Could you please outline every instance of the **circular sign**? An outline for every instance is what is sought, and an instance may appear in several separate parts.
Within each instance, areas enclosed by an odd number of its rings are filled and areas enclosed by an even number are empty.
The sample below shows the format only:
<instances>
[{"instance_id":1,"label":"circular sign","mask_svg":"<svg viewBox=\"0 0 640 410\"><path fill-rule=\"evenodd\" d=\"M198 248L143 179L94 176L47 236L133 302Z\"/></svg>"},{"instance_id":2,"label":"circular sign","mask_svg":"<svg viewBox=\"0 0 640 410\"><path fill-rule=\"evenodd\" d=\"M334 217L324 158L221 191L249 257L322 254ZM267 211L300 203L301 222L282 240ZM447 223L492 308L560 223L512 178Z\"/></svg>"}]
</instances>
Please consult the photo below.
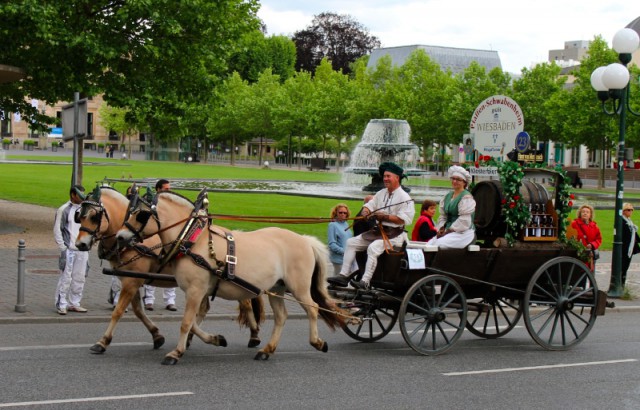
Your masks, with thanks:
<instances>
[{"instance_id":1,"label":"circular sign","mask_svg":"<svg viewBox=\"0 0 640 410\"><path fill-rule=\"evenodd\" d=\"M514 148L514 137L520 132L524 131L524 119L522 111L516 102L507 96L500 95L496 95L488 98L481 102L475 110L472 116L469 128L469 134L474 135L475 148L481 155L504 159L509 152Z\"/></svg>"},{"instance_id":2,"label":"circular sign","mask_svg":"<svg viewBox=\"0 0 640 410\"><path fill-rule=\"evenodd\" d=\"M518 152L523 153L529 149L531 139L528 133L524 131L518 133L515 140L515 147Z\"/></svg>"}]
</instances>

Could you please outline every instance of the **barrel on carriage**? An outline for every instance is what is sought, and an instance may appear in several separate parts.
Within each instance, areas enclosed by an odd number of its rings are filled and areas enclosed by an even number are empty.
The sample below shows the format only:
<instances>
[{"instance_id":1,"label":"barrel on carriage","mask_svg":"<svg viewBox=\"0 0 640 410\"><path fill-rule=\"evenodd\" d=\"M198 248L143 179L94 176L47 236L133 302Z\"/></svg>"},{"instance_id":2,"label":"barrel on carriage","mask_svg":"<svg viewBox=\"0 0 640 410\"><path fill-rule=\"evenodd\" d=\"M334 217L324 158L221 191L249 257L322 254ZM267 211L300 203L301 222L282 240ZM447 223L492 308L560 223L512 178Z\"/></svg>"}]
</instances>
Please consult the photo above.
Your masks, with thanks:
<instances>
[{"instance_id":1,"label":"barrel on carriage","mask_svg":"<svg viewBox=\"0 0 640 410\"><path fill-rule=\"evenodd\" d=\"M466 329L477 336L490 339L501 337L510 332L523 316L529 334L536 343L548 350L565 350L583 341L594 325L597 316L604 313L606 295L598 290L594 274L579 258L577 249L559 241L559 220L556 205L560 203L559 192L564 183L562 174L550 171L527 170L524 177L541 177L555 184L555 199L551 199L544 185L534 180L524 180L519 192L532 216L531 220L519 235L515 246L505 246L504 236L508 227L502 212L503 193L499 181L484 181L477 184L472 191L477 203L475 223L477 227L478 243L465 249L436 250L419 243L410 243L404 252L382 255L371 283L373 290L365 291L346 288L332 288L333 294L363 322L349 325L343 329L351 338L364 342L373 342L386 336L398 321L403 338L412 349L421 354L428 355L443 353L452 347ZM364 252L358 255L359 266L363 266L367 256Z\"/></svg>"}]
</instances>

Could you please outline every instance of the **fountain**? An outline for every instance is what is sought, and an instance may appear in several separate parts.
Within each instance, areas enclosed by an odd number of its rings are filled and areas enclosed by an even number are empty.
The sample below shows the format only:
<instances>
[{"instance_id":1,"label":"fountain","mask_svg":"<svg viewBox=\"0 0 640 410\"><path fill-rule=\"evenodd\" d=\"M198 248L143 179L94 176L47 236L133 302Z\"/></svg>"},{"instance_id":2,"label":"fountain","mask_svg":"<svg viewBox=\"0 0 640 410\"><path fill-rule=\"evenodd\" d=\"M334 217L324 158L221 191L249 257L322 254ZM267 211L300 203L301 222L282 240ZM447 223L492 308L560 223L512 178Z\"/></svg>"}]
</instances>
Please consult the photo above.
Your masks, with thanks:
<instances>
[{"instance_id":1,"label":"fountain","mask_svg":"<svg viewBox=\"0 0 640 410\"><path fill-rule=\"evenodd\" d=\"M368 175L371 179L371 183L363 187L363 191L376 192L385 187L378 169L382 162L393 161L404 169L404 174L408 176L418 176L427 174L427 172L416 167L419 156L418 146L410 142L410 127L406 120L388 119L371 119L368 124L363 134L362 139L355 148L351 156L350 166L344 170L343 183L352 184L353 180L349 175ZM403 186L404 191L410 192L409 188Z\"/></svg>"}]
</instances>

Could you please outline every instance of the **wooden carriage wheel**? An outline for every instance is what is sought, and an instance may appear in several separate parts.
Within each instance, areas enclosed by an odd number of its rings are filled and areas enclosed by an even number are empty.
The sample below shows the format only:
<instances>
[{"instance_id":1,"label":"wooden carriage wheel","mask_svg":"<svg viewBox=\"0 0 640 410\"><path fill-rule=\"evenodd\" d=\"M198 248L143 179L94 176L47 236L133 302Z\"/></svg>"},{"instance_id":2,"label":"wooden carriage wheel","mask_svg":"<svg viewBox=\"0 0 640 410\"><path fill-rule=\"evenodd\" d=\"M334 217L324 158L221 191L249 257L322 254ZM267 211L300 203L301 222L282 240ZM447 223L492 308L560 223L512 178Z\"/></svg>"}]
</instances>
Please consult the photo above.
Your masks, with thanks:
<instances>
[{"instance_id":1,"label":"wooden carriage wheel","mask_svg":"<svg viewBox=\"0 0 640 410\"><path fill-rule=\"evenodd\" d=\"M466 328L476 336L488 339L495 339L503 336L510 332L518 323L522 315L522 300L514 299L503 296L496 295L495 291L491 291L485 297L478 301L468 301L468 310Z\"/></svg>"},{"instance_id":2,"label":"wooden carriage wheel","mask_svg":"<svg viewBox=\"0 0 640 410\"><path fill-rule=\"evenodd\" d=\"M379 340L386 336L393 329L398 317L398 310L386 305L373 298L361 300L357 299L347 303L344 303L342 307L351 311L351 314L361 319L361 323L357 324L348 323L343 327L343 331L350 337L357 341L369 343Z\"/></svg>"},{"instance_id":3,"label":"wooden carriage wheel","mask_svg":"<svg viewBox=\"0 0 640 410\"><path fill-rule=\"evenodd\" d=\"M460 286L452 279L443 275L430 275L419 280L407 291L400 308L400 327L403 337L409 346L418 353L425 355L434 355L442 353L451 348L464 332L467 314L467 305L465 296Z\"/></svg>"},{"instance_id":4,"label":"wooden carriage wheel","mask_svg":"<svg viewBox=\"0 0 640 410\"><path fill-rule=\"evenodd\" d=\"M526 328L536 343L548 350L565 350L581 342L588 334L594 325L596 319L597 293L597 284L594 276L588 267L583 263L575 258L563 256L552 259L541 266L531 279L527 287L524 299L523 311Z\"/></svg>"}]
</instances>

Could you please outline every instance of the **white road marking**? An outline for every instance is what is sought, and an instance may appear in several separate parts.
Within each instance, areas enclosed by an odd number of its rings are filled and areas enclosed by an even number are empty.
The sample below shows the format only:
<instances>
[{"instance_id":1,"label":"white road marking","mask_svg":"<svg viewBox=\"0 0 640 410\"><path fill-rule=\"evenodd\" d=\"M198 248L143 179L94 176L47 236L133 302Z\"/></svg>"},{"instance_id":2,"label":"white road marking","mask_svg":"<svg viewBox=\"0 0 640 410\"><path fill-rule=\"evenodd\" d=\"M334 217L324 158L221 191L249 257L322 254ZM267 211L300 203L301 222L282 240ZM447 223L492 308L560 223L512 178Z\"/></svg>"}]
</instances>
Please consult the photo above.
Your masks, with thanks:
<instances>
[{"instance_id":1,"label":"white road marking","mask_svg":"<svg viewBox=\"0 0 640 410\"><path fill-rule=\"evenodd\" d=\"M124 400L131 399L152 398L172 396L189 395L195 394L192 392L185 391L183 392L174 392L151 394L128 395L124 396L110 396L100 397L78 398L72 399L50 400L8 403L0 403L0 408L17 407L40 405L60 404L67 403L97 402L102 401Z\"/></svg>"},{"instance_id":2,"label":"white road marking","mask_svg":"<svg viewBox=\"0 0 640 410\"><path fill-rule=\"evenodd\" d=\"M59 345L37 346L22 346L0 347L0 351L11 351L34 350L47 350L60 349L83 348L88 348L93 345L81 344L66 344L64 345ZM114 343L110 345L110 347L123 346L139 346L152 345L148 342L130 342L128 343Z\"/></svg>"},{"instance_id":3,"label":"white road marking","mask_svg":"<svg viewBox=\"0 0 640 410\"><path fill-rule=\"evenodd\" d=\"M615 360L605 361L589 362L566 364L535 366L514 368L494 369L481 370L475 371L459 372L441 373L445 376L457 376L472 375L492 373L510 372L521 371L536 370L557 368L561 368L583 366L587 366L622 363L632 362L636 362L638 359L624 359L622 360Z\"/></svg>"}]
</instances>

